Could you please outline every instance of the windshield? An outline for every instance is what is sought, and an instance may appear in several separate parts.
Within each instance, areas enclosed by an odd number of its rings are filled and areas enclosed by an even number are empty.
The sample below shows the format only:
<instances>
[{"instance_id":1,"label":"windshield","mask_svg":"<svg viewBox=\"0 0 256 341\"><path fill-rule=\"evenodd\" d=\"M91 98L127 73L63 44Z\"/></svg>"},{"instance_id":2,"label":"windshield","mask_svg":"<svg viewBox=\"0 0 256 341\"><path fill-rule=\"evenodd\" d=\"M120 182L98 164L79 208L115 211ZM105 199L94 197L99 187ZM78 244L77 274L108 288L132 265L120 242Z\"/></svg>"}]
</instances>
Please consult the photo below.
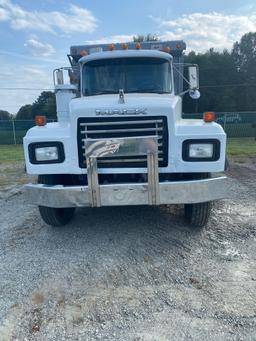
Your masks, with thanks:
<instances>
[{"instance_id":1,"label":"windshield","mask_svg":"<svg viewBox=\"0 0 256 341\"><path fill-rule=\"evenodd\" d=\"M88 96L104 94L118 93L121 88L126 93L169 93L172 91L171 72L171 66L169 60L158 58L154 58L130 57L128 58L102 59L87 62L83 67L83 80L82 89L83 95Z\"/></svg>"}]
</instances>

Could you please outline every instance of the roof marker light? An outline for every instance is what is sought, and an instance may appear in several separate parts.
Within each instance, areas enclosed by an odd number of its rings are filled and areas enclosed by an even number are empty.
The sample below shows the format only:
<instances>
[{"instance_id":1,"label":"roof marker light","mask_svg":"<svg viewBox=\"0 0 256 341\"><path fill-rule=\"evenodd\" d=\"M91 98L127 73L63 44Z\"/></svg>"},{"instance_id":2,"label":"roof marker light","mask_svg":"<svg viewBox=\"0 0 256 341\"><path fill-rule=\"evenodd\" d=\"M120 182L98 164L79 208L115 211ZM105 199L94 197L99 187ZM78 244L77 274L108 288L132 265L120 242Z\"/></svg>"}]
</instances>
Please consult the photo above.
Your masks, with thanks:
<instances>
[{"instance_id":1,"label":"roof marker light","mask_svg":"<svg viewBox=\"0 0 256 341\"><path fill-rule=\"evenodd\" d=\"M121 45L122 49L128 49L128 44L126 43L122 43Z\"/></svg>"},{"instance_id":2,"label":"roof marker light","mask_svg":"<svg viewBox=\"0 0 256 341\"><path fill-rule=\"evenodd\" d=\"M83 57L88 55L88 52L86 50L82 50L80 53L81 56Z\"/></svg>"},{"instance_id":3,"label":"roof marker light","mask_svg":"<svg viewBox=\"0 0 256 341\"><path fill-rule=\"evenodd\" d=\"M171 48L169 47L165 47L163 51L167 53L170 53L171 52Z\"/></svg>"},{"instance_id":4,"label":"roof marker light","mask_svg":"<svg viewBox=\"0 0 256 341\"><path fill-rule=\"evenodd\" d=\"M108 47L110 51L113 51L115 49L115 45L116 44L112 43L111 44L110 43Z\"/></svg>"}]
</instances>

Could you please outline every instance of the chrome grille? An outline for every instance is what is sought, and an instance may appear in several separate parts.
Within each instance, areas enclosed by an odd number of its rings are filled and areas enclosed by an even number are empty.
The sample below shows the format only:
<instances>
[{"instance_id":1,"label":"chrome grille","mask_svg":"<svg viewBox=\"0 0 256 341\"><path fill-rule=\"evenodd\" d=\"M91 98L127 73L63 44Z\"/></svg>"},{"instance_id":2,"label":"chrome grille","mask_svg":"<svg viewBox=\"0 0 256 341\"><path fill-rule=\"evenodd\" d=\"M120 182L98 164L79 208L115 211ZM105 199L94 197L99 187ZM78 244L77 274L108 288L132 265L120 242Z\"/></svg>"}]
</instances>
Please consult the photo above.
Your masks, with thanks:
<instances>
[{"instance_id":1,"label":"chrome grille","mask_svg":"<svg viewBox=\"0 0 256 341\"><path fill-rule=\"evenodd\" d=\"M82 169L86 167L85 147L84 144L85 140L89 138L91 139L123 137L146 136L158 135L158 154L159 166L162 167L167 166L168 162L168 139L167 118L164 116L156 116L150 117L112 117L78 118L78 141L79 165ZM106 168L142 167L146 167L146 156L132 156L130 157L112 157L100 158L98 161L98 167L101 168L105 167Z\"/></svg>"}]
</instances>

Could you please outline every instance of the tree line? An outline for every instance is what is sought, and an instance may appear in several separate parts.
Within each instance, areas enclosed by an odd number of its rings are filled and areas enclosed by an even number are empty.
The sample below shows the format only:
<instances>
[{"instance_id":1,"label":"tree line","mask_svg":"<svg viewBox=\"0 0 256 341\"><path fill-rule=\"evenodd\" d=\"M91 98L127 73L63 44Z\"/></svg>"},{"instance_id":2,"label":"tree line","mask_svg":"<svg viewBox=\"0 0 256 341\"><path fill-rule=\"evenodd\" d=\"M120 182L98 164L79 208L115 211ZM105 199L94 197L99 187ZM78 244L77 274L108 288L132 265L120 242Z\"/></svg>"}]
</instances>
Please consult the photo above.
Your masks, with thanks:
<instances>
[{"instance_id":1,"label":"tree line","mask_svg":"<svg viewBox=\"0 0 256 341\"><path fill-rule=\"evenodd\" d=\"M32 120L34 119L36 115L44 115L48 117L46 118L52 119L56 119L56 102L55 95L53 92L49 91L43 91L39 96L36 101L35 101L31 104L27 104L21 107L15 116L12 116L9 112L2 110L0 110L0 120L16 119L17 120Z\"/></svg>"},{"instance_id":2,"label":"tree line","mask_svg":"<svg viewBox=\"0 0 256 341\"><path fill-rule=\"evenodd\" d=\"M242 36L241 40L235 43L231 51L225 50L221 52L217 52L213 48L205 53L200 53L190 52L185 58L185 63L194 63L199 65L200 79L200 90L201 96L199 100L195 101L189 98L189 96L185 96L184 101L184 112L201 112L209 110L214 111L256 111L256 98L255 94L256 88L256 33L251 32Z\"/></svg>"},{"instance_id":3,"label":"tree line","mask_svg":"<svg viewBox=\"0 0 256 341\"><path fill-rule=\"evenodd\" d=\"M216 51L212 48L204 53L197 53L193 51L184 56L184 62L189 63L198 64L200 75L200 88L201 96L199 100L192 100L188 95L184 95L183 112L201 112L209 110L218 112L233 111L256 111L256 98L255 94L256 88L256 33L251 32L242 36L239 42L235 42L231 51L225 50L221 52ZM51 119L56 119L56 102L54 93L50 91L43 91L33 104L27 104L21 107L14 118L18 120L26 120L33 119L37 115L44 115ZM151 41L158 41L158 36L149 34L145 36L139 35L133 38L134 42ZM0 109L0 120L13 118L9 112Z\"/></svg>"}]
</instances>

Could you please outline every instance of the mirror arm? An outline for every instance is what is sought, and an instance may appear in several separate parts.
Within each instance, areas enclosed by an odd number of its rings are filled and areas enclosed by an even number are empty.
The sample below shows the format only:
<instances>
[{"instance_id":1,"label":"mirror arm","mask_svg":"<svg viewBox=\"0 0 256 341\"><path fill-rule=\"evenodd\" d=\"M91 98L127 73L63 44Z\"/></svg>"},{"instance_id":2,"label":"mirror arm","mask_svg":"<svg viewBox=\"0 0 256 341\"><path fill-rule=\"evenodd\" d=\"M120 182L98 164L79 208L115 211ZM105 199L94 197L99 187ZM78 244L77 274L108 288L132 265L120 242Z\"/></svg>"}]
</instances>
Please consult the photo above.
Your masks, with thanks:
<instances>
[{"instance_id":1,"label":"mirror arm","mask_svg":"<svg viewBox=\"0 0 256 341\"><path fill-rule=\"evenodd\" d=\"M178 96L182 97L183 96L187 93L188 93L192 90L188 89L178 94Z\"/></svg>"},{"instance_id":2,"label":"mirror arm","mask_svg":"<svg viewBox=\"0 0 256 341\"><path fill-rule=\"evenodd\" d=\"M173 69L175 69L175 70L182 78L188 85L190 84L188 79L186 79L182 73L177 69L179 68L176 68L174 62L173 64Z\"/></svg>"}]
</instances>

